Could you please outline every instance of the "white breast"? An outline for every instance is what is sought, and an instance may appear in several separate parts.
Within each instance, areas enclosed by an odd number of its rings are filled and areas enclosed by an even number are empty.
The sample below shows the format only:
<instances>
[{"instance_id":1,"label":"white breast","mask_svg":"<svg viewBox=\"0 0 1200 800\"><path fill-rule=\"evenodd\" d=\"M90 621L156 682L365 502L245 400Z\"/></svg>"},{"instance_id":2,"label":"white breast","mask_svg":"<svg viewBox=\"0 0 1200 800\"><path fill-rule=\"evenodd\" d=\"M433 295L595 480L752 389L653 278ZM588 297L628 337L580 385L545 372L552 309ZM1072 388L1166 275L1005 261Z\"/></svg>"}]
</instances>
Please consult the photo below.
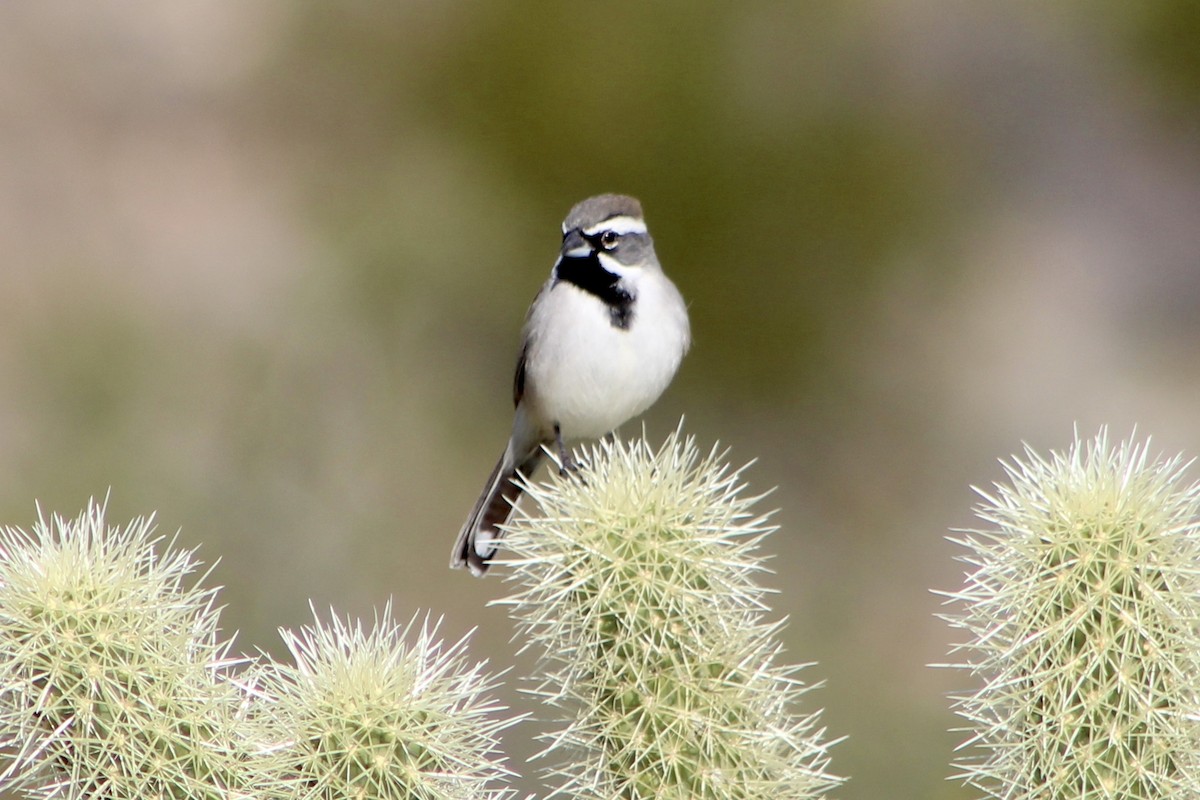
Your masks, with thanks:
<instances>
[{"instance_id":1,"label":"white breast","mask_svg":"<svg viewBox=\"0 0 1200 800\"><path fill-rule=\"evenodd\" d=\"M652 405L671 381L688 346L690 338L686 309L676 287L659 270L645 271L630 282L635 295L632 321L626 330L613 325L608 307L598 298L565 281L548 288L532 312L528 329L536 331L527 353L525 398L522 402L527 413L547 428L547 435L557 421L566 439L599 438Z\"/></svg>"}]
</instances>

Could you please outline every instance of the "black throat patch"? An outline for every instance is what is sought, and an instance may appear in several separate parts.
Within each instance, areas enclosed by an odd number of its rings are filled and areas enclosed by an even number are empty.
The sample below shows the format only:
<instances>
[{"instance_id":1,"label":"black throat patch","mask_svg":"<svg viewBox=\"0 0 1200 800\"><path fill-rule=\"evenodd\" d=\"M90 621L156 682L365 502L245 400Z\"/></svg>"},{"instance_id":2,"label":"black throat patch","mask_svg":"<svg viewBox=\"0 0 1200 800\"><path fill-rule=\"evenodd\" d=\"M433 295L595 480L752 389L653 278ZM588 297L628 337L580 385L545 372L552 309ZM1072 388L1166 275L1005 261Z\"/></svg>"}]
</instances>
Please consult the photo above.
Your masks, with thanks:
<instances>
[{"instance_id":1,"label":"black throat patch","mask_svg":"<svg viewBox=\"0 0 1200 800\"><path fill-rule=\"evenodd\" d=\"M628 330L633 320L633 295L619 285L620 276L606 270L602 265L597 254L593 253L583 257L562 258L555 269L555 282L565 281L595 296L605 303L609 311L611 324L620 330Z\"/></svg>"}]
</instances>

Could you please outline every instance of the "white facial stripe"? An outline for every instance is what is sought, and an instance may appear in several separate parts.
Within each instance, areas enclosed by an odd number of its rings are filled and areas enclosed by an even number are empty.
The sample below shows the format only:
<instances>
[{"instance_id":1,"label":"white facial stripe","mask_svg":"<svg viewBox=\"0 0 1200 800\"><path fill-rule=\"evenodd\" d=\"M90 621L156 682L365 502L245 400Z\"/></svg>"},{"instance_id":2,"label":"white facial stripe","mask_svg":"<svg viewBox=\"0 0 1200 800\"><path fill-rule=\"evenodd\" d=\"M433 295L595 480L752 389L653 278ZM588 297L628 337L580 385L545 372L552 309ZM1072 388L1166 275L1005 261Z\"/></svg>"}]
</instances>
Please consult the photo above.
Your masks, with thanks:
<instances>
[{"instance_id":1,"label":"white facial stripe","mask_svg":"<svg viewBox=\"0 0 1200 800\"><path fill-rule=\"evenodd\" d=\"M591 255L593 251L590 245L584 244L584 245L574 248L563 253L563 256L567 258L583 258Z\"/></svg>"},{"instance_id":2,"label":"white facial stripe","mask_svg":"<svg viewBox=\"0 0 1200 800\"><path fill-rule=\"evenodd\" d=\"M588 236L592 236L606 230L620 235L629 234L644 234L648 232L645 222L640 218L625 216L617 216L604 221L584 230L583 233Z\"/></svg>"},{"instance_id":3,"label":"white facial stripe","mask_svg":"<svg viewBox=\"0 0 1200 800\"><path fill-rule=\"evenodd\" d=\"M631 270L635 271L641 268L641 264L624 264L611 256L605 252L601 251L596 254L602 267L603 267L609 272L624 277L631 274Z\"/></svg>"}]
</instances>

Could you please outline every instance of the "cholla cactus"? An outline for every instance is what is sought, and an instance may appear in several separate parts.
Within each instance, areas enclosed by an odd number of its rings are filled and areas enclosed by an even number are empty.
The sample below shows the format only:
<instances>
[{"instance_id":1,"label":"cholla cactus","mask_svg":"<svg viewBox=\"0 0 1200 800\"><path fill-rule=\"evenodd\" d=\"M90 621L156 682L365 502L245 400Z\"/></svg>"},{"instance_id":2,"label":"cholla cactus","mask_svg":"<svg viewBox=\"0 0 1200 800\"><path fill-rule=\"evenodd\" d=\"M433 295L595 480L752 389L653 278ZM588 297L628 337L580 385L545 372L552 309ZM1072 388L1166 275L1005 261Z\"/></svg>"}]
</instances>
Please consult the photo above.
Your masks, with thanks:
<instances>
[{"instance_id":1,"label":"cholla cactus","mask_svg":"<svg viewBox=\"0 0 1200 800\"><path fill-rule=\"evenodd\" d=\"M970 634L962 666L984 677L985 686L958 701L958 710L970 723L977 754L961 761L962 778L996 798L1145 799L1200 797L1200 572L1200 488L1183 485L1181 459L1150 462L1145 445L1126 443L1111 449L1103 431L1092 441L1046 459L1030 450L1006 468L1010 483L987 493L977 514L993 527L971 532L960 542L972 551L962 559L972 567L964 589L946 595L963 608L947 620Z\"/></svg>"},{"instance_id":2,"label":"cholla cactus","mask_svg":"<svg viewBox=\"0 0 1200 800\"><path fill-rule=\"evenodd\" d=\"M11 761L0 776L0 787L23 787L46 797L148 800L155 798L236 798L244 794L236 776L241 758L234 744L241 694L216 676L227 665L225 644L219 641L212 591L190 588L184 583L198 566L191 553L177 550L155 538L151 519L138 519L122 530L106 528L104 506L93 503L74 521L39 519L31 533L7 527L0 534L0 738Z\"/></svg>"},{"instance_id":3,"label":"cholla cactus","mask_svg":"<svg viewBox=\"0 0 1200 800\"><path fill-rule=\"evenodd\" d=\"M524 635L544 652L539 692L548 703L574 715L565 728L549 735L547 753L565 753L570 759L552 773L563 796L586 798L815 798L840 780L826 773L828 745L814 715L792 716L795 703L807 688L795 678L796 668L777 664L780 648L775 637L781 623L764 621L764 591L753 580L764 568L757 544L771 529L765 517L750 510L757 498L744 496L740 470L731 471L715 451L701 459L693 440L681 441L677 431L657 452L642 441L597 444L586 456L588 466L575 475L527 488L541 513L518 513L507 537L519 590L505 600Z\"/></svg>"},{"instance_id":4,"label":"cholla cactus","mask_svg":"<svg viewBox=\"0 0 1200 800\"><path fill-rule=\"evenodd\" d=\"M281 741L281 748L260 763L261 773L254 779L268 797L313 800L428 800L503 797L509 792L491 787L509 774L492 755L499 731L513 721L495 717L501 708L481 698L495 686L480 663L467 662L464 640L446 647L437 639L437 625L414 619L404 626L394 623L389 606L368 632L359 623L336 619L283 635L296 664L269 664L264 667L260 688L272 700L260 706L263 741Z\"/></svg>"},{"instance_id":5,"label":"cholla cactus","mask_svg":"<svg viewBox=\"0 0 1200 800\"><path fill-rule=\"evenodd\" d=\"M139 518L124 529L106 527L104 506L93 504L77 520L40 520L30 533L11 528L0 531L0 745L9 762L0 775L0 789L19 788L65 800L220 800L298 798L328 800L501 798L509 792L491 787L508 772L491 756L498 732L512 721L495 717L500 708L481 698L495 686L482 665L467 662L464 641L445 647L428 621L397 626L388 608L369 632L358 623L335 620L283 635L296 664L257 663L235 675L218 631L215 591L185 585L198 566L192 555L154 539L152 520Z\"/></svg>"}]
</instances>

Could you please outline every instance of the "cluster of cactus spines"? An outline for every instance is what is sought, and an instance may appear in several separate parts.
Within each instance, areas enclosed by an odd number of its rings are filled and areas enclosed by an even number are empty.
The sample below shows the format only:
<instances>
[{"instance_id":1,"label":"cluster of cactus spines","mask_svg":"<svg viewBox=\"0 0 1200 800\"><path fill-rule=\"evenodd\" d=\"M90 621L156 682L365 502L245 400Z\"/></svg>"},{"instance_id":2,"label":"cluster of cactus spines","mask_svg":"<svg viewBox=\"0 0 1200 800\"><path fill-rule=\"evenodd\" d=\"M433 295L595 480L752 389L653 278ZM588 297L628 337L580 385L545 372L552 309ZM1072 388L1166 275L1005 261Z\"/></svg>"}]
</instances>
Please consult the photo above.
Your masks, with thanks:
<instances>
[{"instance_id":1,"label":"cluster of cactus spines","mask_svg":"<svg viewBox=\"0 0 1200 800\"><path fill-rule=\"evenodd\" d=\"M361 623L332 617L296 632L282 632L295 664L266 664L259 687L273 702L262 707L265 739L283 742L260 781L268 797L331 800L354 798L388 800L458 800L505 797L510 793L497 785L510 774L495 755L498 732L514 721L497 716L504 709L483 698L496 684L480 663L470 663L465 654L465 639L448 646L436 637L438 624L414 618L404 625L395 623L389 606L369 631Z\"/></svg>"},{"instance_id":2,"label":"cluster of cactus spines","mask_svg":"<svg viewBox=\"0 0 1200 800\"><path fill-rule=\"evenodd\" d=\"M152 519L138 519L121 529L106 526L104 505L93 503L74 521L40 518L30 533L10 527L0 531L0 738L10 762L0 775L0 788L18 787L46 797L146 800L150 798L235 798L243 795L239 767L242 757L235 731L241 712L241 693L217 677L228 665L227 644L219 640L213 592L188 586L197 565L192 553L175 549L154 535Z\"/></svg>"},{"instance_id":3,"label":"cluster of cactus spines","mask_svg":"<svg viewBox=\"0 0 1200 800\"><path fill-rule=\"evenodd\" d=\"M339 800L500 798L507 792L489 787L508 773L492 756L497 732L509 722L494 717L500 708L481 698L495 686L482 665L467 662L463 641L446 647L437 638L437 626L426 622L396 625L387 609L372 630L338 619L283 635L297 662L291 666L228 657L229 644L220 640L214 589L200 589L195 557L154 536L151 519L138 519L122 529L106 526L104 505L91 504L75 521L40 519L30 533L8 527L0 532L0 757L0 788L67 800L274 800L285 797Z\"/></svg>"},{"instance_id":4,"label":"cluster of cactus spines","mask_svg":"<svg viewBox=\"0 0 1200 800\"><path fill-rule=\"evenodd\" d=\"M966 661L954 665L983 676L984 686L957 700L958 712L969 721L971 755L960 760L961 778L997 799L1200 798L1200 487L1184 484L1181 459L1150 460L1146 444L1123 443L1111 448L1104 430L1093 441L1076 441L1067 453L1044 458L1031 450L1005 466L1009 482L985 493L977 515L991 527L969 532L961 541L971 552L962 559L971 567L964 589L946 595L960 608L946 619L970 635L959 647Z\"/></svg>"},{"instance_id":5,"label":"cluster of cactus spines","mask_svg":"<svg viewBox=\"0 0 1200 800\"><path fill-rule=\"evenodd\" d=\"M547 736L545 755L557 763L547 771L560 795L583 798L816 798L840 781L826 772L829 745L814 713L796 715L797 701L809 688L796 679L797 667L779 665L778 623L765 620L764 590L754 580L765 568L757 544L771 530L766 517L751 510L757 498L746 496L740 470L731 470L715 449L703 458L691 438L683 439L677 431L656 451L644 442L605 441L589 450L578 473L526 488L538 511L518 512L507 534L516 591L504 600L525 639L543 654L536 693L565 716L565 726Z\"/></svg>"}]
</instances>

